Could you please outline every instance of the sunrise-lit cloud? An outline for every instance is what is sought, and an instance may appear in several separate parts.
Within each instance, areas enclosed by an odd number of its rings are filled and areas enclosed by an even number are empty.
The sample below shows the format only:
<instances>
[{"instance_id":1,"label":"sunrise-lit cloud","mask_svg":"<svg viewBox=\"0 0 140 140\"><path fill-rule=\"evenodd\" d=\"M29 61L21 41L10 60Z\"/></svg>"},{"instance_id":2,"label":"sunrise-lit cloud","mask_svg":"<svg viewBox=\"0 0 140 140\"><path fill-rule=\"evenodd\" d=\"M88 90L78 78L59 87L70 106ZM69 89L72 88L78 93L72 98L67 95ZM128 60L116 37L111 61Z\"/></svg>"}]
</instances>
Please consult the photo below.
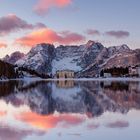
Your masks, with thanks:
<instances>
[{"instance_id":1,"label":"sunrise-lit cloud","mask_svg":"<svg viewBox=\"0 0 140 140\"><path fill-rule=\"evenodd\" d=\"M0 11L0 42L4 41L0 46L1 51L0 53L0 57L10 54L17 50L17 48L22 52L26 53L30 50L30 46L45 42L46 43L54 43L55 47L60 44L65 45L76 45L85 44L89 40L97 41L101 43L106 47L113 46L117 46L122 44L126 44L132 49L140 48L139 33L139 25L140 21L139 16L140 7L139 9L140 1L136 0L134 3L132 0L128 0L129 2L126 6L125 2L120 0L115 3L111 0L109 5L108 3L107 5L105 0L98 1L90 0L35 0L28 1L28 3L24 2L25 1L14 0L15 2L10 1L6 0L1 0ZM43 37L43 33L45 32L43 28L48 28L53 32L49 33L53 36L50 37L45 34L45 37ZM41 36L36 35L40 28L42 31ZM17 45L13 44L16 40ZM63 33L61 35L60 31L64 31ZM110 4L111 6L116 8L110 8ZM121 4L123 8L119 8ZM67 34L64 30L68 30ZM69 42L69 37L71 39ZM79 38L77 41L77 37Z\"/></svg>"},{"instance_id":2,"label":"sunrise-lit cloud","mask_svg":"<svg viewBox=\"0 0 140 140\"><path fill-rule=\"evenodd\" d=\"M54 7L59 8L63 8L71 4L72 2L72 0L38 0L38 2L35 6L34 8L35 12L39 15L43 15L47 13L50 9Z\"/></svg>"},{"instance_id":3,"label":"sunrise-lit cloud","mask_svg":"<svg viewBox=\"0 0 140 140\"><path fill-rule=\"evenodd\" d=\"M7 112L8 111L0 111L0 117L6 116Z\"/></svg>"},{"instance_id":4,"label":"sunrise-lit cloud","mask_svg":"<svg viewBox=\"0 0 140 140\"><path fill-rule=\"evenodd\" d=\"M58 33L55 31L51 29L47 28L42 28L44 29L41 29L34 31L31 33L23 37L16 39L15 44L19 44L23 46L33 46L40 43L49 43L53 44L51 43L66 44L72 44L79 43L83 41L85 41L85 37L84 36L77 33L71 32L70 31L64 32Z\"/></svg>"},{"instance_id":5,"label":"sunrise-lit cloud","mask_svg":"<svg viewBox=\"0 0 140 140\"><path fill-rule=\"evenodd\" d=\"M2 42L0 42L0 48L6 48L7 46L7 44Z\"/></svg>"},{"instance_id":6,"label":"sunrise-lit cloud","mask_svg":"<svg viewBox=\"0 0 140 140\"><path fill-rule=\"evenodd\" d=\"M104 33L106 34L105 35L117 38L117 39L129 37L130 35L131 34L127 31L108 31Z\"/></svg>"},{"instance_id":7,"label":"sunrise-lit cloud","mask_svg":"<svg viewBox=\"0 0 140 140\"><path fill-rule=\"evenodd\" d=\"M14 14L9 14L9 15L1 17L0 18L0 36L3 36L8 34L12 32L16 32L20 30L24 30L27 29L29 30L47 27L42 23L30 24L24 20Z\"/></svg>"},{"instance_id":8,"label":"sunrise-lit cloud","mask_svg":"<svg viewBox=\"0 0 140 140\"><path fill-rule=\"evenodd\" d=\"M11 126L7 126L7 125L3 127L0 127L0 139L3 140L9 140L9 138L12 140L22 140L26 138L28 136L30 136L34 134L34 135L41 136L45 134L45 132L41 131L30 130L26 129L28 130L24 129L26 130L19 128L15 128Z\"/></svg>"},{"instance_id":9,"label":"sunrise-lit cloud","mask_svg":"<svg viewBox=\"0 0 140 140\"><path fill-rule=\"evenodd\" d=\"M31 112L26 112L22 113L15 117L19 120L23 122L26 122L27 123L33 127L43 130L48 131L50 129L54 128L58 126L65 128L72 127L78 125L79 125L85 121L85 117L84 119L82 116L66 114L58 115L51 115L45 116L39 115L35 113Z\"/></svg>"}]
</instances>

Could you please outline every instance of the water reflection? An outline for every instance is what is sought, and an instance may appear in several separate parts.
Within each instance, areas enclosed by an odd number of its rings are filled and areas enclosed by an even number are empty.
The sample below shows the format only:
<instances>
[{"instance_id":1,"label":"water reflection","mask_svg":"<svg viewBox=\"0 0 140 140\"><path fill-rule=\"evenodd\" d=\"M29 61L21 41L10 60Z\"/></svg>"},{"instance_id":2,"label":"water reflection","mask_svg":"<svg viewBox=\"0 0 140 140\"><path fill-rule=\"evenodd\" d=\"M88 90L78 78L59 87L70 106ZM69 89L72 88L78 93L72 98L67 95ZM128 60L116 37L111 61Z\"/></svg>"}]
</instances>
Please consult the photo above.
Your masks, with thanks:
<instances>
[{"instance_id":1,"label":"water reflection","mask_svg":"<svg viewBox=\"0 0 140 140\"><path fill-rule=\"evenodd\" d=\"M140 82L131 82L121 81L117 82L113 81L106 82L108 81L75 81L71 80L69 81L40 81L36 82L20 81L0 82L0 106L2 107L0 110L0 139L8 139L6 133L9 133L9 136L13 134L14 140L21 139L31 139L32 136L36 138L41 137L45 139L48 134L52 138L54 137L53 133L57 134L57 138L58 137L62 136L62 132L68 135L65 139L68 139L68 137L81 137L76 139L86 139L82 137L82 132L88 131L85 133L91 140L92 133L87 132L93 130L102 129L102 125L103 126L109 129L120 128L131 128L130 118L133 119L136 115L140 117ZM107 129L103 129L104 131ZM80 129L81 133L79 133ZM136 114L133 116L131 115Z\"/></svg>"},{"instance_id":2,"label":"water reflection","mask_svg":"<svg viewBox=\"0 0 140 140\"><path fill-rule=\"evenodd\" d=\"M40 136L44 134L42 132L38 132L30 130L21 130L7 126L3 127L0 127L0 139L3 140L10 140L8 139L15 140L23 140L23 139L28 137L29 136L34 135L32 134L36 134Z\"/></svg>"},{"instance_id":3,"label":"water reflection","mask_svg":"<svg viewBox=\"0 0 140 140\"><path fill-rule=\"evenodd\" d=\"M60 80L56 81L56 86L59 88L73 88L74 86L74 81L72 80L67 81L69 80L62 80L58 81Z\"/></svg>"}]
</instances>

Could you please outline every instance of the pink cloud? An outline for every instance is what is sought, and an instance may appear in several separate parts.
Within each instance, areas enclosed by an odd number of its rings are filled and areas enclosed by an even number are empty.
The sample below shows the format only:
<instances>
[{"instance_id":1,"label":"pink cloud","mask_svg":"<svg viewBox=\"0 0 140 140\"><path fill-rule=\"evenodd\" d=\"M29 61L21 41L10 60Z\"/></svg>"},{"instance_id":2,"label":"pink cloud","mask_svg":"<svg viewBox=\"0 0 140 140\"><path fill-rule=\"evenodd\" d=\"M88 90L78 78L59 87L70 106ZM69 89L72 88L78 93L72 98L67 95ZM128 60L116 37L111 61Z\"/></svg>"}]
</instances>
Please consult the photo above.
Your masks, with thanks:
<instances>
[{"instance_id":1,"label":"pink cloud","mask_svg":"<svg viewBox=\"0 0 140 140\"><path fill-rule=\"evenodd\" d=\"M32 130L26 129L28 130L24 129L18 129L18 128L5 125L2 127L0 127L0 139L3 140L9 140L10 137L10 140L22 140L26 138L28 136L30 136L34 134L34 135L41 136L42 136L46 133L43 131L36 130Z\"/></svg>"},{"instance_id":2,"label":"pink cloud","mask_svg":"<svg viewBox=\"0 0 140 140\"><path fill-rule=\"evenodd\" d=\"M42 29L34 31L31 33L25 36L18 39L16 39L15 43L18 44L25 46L30 46L30 47L40 43L56 43L66 45L75 43L79 43L83 41L85 41L85 37L84 36L77 33L70 32L70 31L58 33L51 29L45 28Z\"/></svg>"},{"instance_id":3,"label":"pink cloud","mask_svg":"<svg viewBox=\"0 0 140 140\"><path fill-rule=\"evenodd\" d=\"M6 48L7 46L7 44L2 42L0 42L0 48Z\"/></svg>"},{"instance_id":4,"label":"pink cloud","mask_svg":"<svg viewBox=\"0 0 140 140\"><path fill-rule=\"evenodd\" d=\"M47 27L42 23L30 24L28 23L24 20L14 14L10 14L6 16L0 18L0 36L6 35L12 32L15 32L20 30L31 29L38 28L42 28Z\"/></svg>"},{"instance_id":5,"label":"pink cloud","mask_svg":"<svg viewBox=\"0 0 140 140\"><path fill-rule=\"evenodd\" d=\"M43 15L47 13L52 7L63 8L71 4L72 2L72 0L39 0L37 4L34 8L35 12L39 15Z\"/></svg>"},{"instance_id":6,"label":"pink cloud","mask_svg":"<svg viewBox=\"0 0 140 140\"><path fill-rule=\"evenodd\" d=\"M7 112L5 111L0 111L0 117L6 116Z\"/></svg>"},{"instance_id":7,"label":"pink cloud","mask_svg":"<svg viewBox=\"0 0 140 140\"><path fill-rule=\"evenodd\" d=\"M34 127L42 130L46 130L46 131L56 127L59 126L63 128L67 128L76 126L82 124L85 120L86 119L82 116L68 114L56 115L46 115L42 116L32 112L24 112L16 116L16 119L21 120L19 121L25 122L30 125Z\"/></svg>"}]
</instances>

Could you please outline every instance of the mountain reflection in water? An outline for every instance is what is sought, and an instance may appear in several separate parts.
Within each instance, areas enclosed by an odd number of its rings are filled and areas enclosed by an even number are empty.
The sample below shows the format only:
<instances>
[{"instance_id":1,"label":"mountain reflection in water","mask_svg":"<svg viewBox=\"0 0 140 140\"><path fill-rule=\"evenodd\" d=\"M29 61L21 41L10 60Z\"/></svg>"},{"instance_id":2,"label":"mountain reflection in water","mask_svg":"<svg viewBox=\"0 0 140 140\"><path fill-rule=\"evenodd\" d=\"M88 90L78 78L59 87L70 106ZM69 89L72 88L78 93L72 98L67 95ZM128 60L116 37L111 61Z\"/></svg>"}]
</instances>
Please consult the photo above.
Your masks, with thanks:
<instances>
[{"instance_id":1,"label":"mountain reflection in water","mask_svg":"<svg viewBox=\"0 0 140 140\"><path fill-rule=\"evenodd\" d=\"M67 134L67 140L69 136L76 139L86 139L82 137L82 133L86 131L98 129L103 126L109 129L118 128L129 128L130 126L129 117L126 116L130 114L128 113L134 114L140 117L140 82L131 82L121 81L117 82L113 81L73 81L74 80L65 81L40 81L34 82L20 81L0 82L0 107L1 105L0 114L0 138L8 140L9 136L13 137L14 140L26 139L30 139L32 137L38 138L48 136L55 139L55 137L49 133L53 133L57 134L57 137L61 137L63 133ZM92 133L87 132L85 135L88 139L92 139ZM7 137L7 132L9 135Z\"/></svg>"}]
</instances>

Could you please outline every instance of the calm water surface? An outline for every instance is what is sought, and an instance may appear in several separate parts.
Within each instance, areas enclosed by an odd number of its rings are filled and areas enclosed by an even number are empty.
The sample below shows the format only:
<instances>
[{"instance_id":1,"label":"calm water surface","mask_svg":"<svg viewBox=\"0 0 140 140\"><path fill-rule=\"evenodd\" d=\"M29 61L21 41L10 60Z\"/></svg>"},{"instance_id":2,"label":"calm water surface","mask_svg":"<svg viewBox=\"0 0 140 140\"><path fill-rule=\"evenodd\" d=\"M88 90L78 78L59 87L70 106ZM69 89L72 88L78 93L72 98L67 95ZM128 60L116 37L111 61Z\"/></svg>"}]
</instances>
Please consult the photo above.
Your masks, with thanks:
<instances>
[{"instance_id":1,"label":"calm water surface","mask_svg":"<svg viewBox=\"0 0 140 140\"><path fill-rule=\"evenodd\" d=\"M53 81L47 82L43 81L37 82L13 81L7 82L0 82L0 140L44 140L48 139L55 140L102 140L140 140L140 82L123 82L119 81L115 82L85 81L74 81Z\"/></svg>"}]
</instances>

